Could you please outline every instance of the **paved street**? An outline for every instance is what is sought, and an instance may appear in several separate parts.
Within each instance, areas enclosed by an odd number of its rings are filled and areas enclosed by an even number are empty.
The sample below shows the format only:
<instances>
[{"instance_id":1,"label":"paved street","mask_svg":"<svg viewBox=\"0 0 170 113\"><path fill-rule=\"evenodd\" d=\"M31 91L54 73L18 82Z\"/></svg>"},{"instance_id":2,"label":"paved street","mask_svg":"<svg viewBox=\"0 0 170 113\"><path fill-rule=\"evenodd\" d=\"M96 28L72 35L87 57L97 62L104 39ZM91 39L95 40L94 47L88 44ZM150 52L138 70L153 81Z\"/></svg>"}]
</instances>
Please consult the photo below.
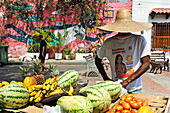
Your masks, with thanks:
<instances>
[{"instance_id":1,"label":"paved street","mask_svg":"<svg viewBox=\"0 0 170 113\"><path fill-rule=\"evenodd\" d=\"M159 95L166 96L170 97L170 72L165 71L164 70L162 74L157 74L149 73L149 69L142 77L143 85L143 93L146 94L154 94ZM56 66L60 72L60 74L68 70L74 70L78 71L80 76L79 77L79 82L85 82L88 80L89 80L89 84L92 84L96 82L97 81L102 81L102 78L100 77L87 77L87 78L84 76L86 71L86 64L87 63L83 62L65 61L64 63L54 60L47 60L47 65L48 67L50 63ZM12 64L10 63L11 65L7 64L9 65L1 66L0 69L0 82L5 81L3 80L10 82L11 80L22 81L23 81L23 79L20 74L19 71L19 66L27 66L25 67L31 66L31 63L16 63ZM49 72L44 75L46 79L47 78L50 76ZM107 72L109 76L110 75L111 76L110 72L110 68ZM32 72L32 67L30 70L31 74ZM71 62L73 63L70 63Z\"/></svg>"},{"instance_id":2,"label":"paved street","mask_svg":"<svg viewBox=\"0 0 170 113\"><path fill-rule=\"evenodd\" d=\"M19 70L19 66L24 67L28 67L31 65L24 64L22 65L5 65L1 67L0 68L0 82L5 81L6 81L10 82L11 80L22 81L23 81L23 79L21 75L20 74ZM68 70L72 70L73 69L79 72L79 73L84 72L82 71L86 69L86 65L55 65L60 72L60 74L61 74L66 71ZM50 77L50 73L48 72L44 74L45 78L46 78ZM32 69L31 67L29 72L32 74L33 74Z\"/></svg>"}]
</instances>

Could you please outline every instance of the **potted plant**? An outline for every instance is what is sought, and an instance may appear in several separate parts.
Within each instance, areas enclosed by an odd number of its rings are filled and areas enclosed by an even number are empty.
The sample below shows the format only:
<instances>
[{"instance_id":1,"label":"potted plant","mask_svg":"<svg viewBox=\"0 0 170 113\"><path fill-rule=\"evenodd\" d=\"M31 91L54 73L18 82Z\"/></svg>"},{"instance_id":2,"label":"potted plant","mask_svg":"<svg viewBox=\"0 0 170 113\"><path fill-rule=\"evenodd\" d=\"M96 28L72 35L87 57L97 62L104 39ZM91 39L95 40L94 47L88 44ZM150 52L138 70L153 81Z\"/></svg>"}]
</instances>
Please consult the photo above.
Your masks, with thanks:
<instances>
[{"instance_id":1,"label":"potted plant","mask_svg":"<svg viewBox=\"0 0 170 113\"><path fill-rule=\"evenodd\" d=\"M76 53L76 55L75 59L78 60L86 60L82 57L84 56L88 56L90 53L93 57L92 46L93 45L87 45L83 47L79 47Z\"/></svg>"},{"instance_id":2,"label":"potted plant","mask_svg":"<svg viewBox=\"0 0 170 113\"><path fill-rule=\"evenodd\" d=\"M69 32L70 31L64 30L64 34L63 35L59 32L57 32L57 40L58 38L57 45L57 53L55 53L55 59L62 59L62 55L61 50L64 44L65 44L65 40L67 39Z\"/></svg>"},{"instance_id":3,"label":"potted plant","mask_svg":"<svg viewBox=\"0 0 170 113\"><path fill-rule=\"evenodd\" d=\"M65 58L66 60L70 60L71 58L70 57L71 53L71 49L69 48L64 48Z\"/></svg>"}]
</instances>

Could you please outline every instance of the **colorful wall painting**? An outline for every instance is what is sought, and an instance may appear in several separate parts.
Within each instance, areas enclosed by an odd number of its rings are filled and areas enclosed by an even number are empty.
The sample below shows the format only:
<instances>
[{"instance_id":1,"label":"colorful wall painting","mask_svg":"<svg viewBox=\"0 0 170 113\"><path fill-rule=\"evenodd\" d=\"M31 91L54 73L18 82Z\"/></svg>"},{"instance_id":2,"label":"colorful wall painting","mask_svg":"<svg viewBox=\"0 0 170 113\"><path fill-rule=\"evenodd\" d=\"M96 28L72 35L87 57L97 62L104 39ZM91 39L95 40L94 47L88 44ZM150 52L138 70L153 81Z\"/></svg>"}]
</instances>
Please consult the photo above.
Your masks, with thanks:
<instances>
[{"instance_id":1,"label":"colorful wall painting","mask_svg":"<svg viewBox=\"0 0 170 113\"><path fill-rule=\"evenodd\" d=\"M14 20L9 23L5 23L7 22L3 21L3 17L0 17L0 23L1 21L0 30L4 31L5 32L0 34L1 37L6 40L6 44L10 45L9 46L9 54L11 54L13 58L14 57L20 57L18 56L24 54L27 52L33 32L43 24L40 21L38 25L36 22L36 15L35 15L31 17L30 16L24 17L26 16L21 16L16 19L12 19ZM57 32L63 32L64 28L66 29L70 32L69 37L66 41L65 45L69 45L70 46L72 50L76 50L73 48L77 48L77 44L78 45L84 44L84 42L89 42L93 44L97 42L96 34L101 33L105 39L111 36L117 34L114 32L103 32L96 29L97 25L97 24L94 20L98 18L90 19L89 20L87 27L87 35L84 34L85 29L83 28L78 32L74 32L79 30L77 26L81 23L71 23L68 18L65 27L63 25L63 24L58 17L58 14L55 12L54 14L55 9L50 7L51 8L43 6L45 7L43 11L44 15L44 18L53 15L55 16L55 20L51 20L50 25L49 23L45 23L43 28L42 29L46 30L50 30L54 32L55 36ZM110 14L109 12L108 16L111 17L112 15L112 18L105 18L103 22L104 23L110 23L115 21L115 18L117 10L123 8L131 9L131 0L107 0L107 3L110 7L107 8L108 11L114 11ZM33 23L35 27L31 26L30 31L27 30L25 22L26 18L29 21L33 21ZM29 10L34 10L36 5L32 2L28 2L28 6L25 7ZM103 17L103 11L100 12L98 16ZM17 49L18 54L16 54L12 51L16 51ZM2 9L0 9L0 12L4 13ZM22 46L24 50L19 50ZM15 10L15 7L13 7L13 10ZM76 52L75 51L71 51L74 52Z\"/></svg>"}]
</instances>

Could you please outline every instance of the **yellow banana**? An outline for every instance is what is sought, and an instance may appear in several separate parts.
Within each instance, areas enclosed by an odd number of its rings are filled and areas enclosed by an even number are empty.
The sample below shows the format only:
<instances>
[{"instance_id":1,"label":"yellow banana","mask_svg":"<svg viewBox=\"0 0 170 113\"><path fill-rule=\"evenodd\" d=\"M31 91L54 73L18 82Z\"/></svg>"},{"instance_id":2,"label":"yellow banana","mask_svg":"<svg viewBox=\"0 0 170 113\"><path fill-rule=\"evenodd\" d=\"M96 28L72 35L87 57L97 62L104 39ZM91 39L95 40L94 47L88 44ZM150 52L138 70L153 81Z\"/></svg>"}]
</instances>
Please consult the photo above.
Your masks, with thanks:
<instances>
[{"instance_id":1,"label":"yellow banana","mask_svg":"<svg viewBox=\"0 0 170 113\"><path fill-rule=\"evenodd\" d=\"M50 90L53 91L57 88L58 83L56 82L55 82L51 85Z\"/></svg>"},{"instance_id":2,"label":"yellow banana","mask_svg":"<svg viewBox=\"0 0 170 113\"><path fill-rule=\"evenodd\" d=\"M6 81L2 81L2 84L4 85L8 85L10 84Z\"/></svg>"},{"instance_id":3,"label":"yellow banana","mask_svg":"<svg viewBox=\"0 0 170 113\"><path fill-rule=\"evenodd\" d=\"M33 96L37 94L36 90L35 92L34 90L31 94L30 92L30 96Z\"/></svg>"},{"instance_id":4,"label":"yellow banana","mask_svg":"<svg viewBox=\"0 0 170 113\"><path fill-rule=\"evenodd\" d=\"M43 85L36 85L34 86L35 90L38 90L43 89Z\"/></svg>"},{"instance_id":5,"label":"yellow banana","mask_svg":"<svg viewBox=\"0 0 170 113\"><path fill-rule=\"evenodd\" d=\"M49 89L50 91L50 86L52 85L48 84L46 87L47 92Z\"/></svg>"},{"instance_id":6,"label":"yellow banana","mask_svg":"<svg viewBox=\"0 0 170 113\"><path fill-rule=\"evenodd\" d=\"M31 90L35 90L35 86L34 88L35 85L29 86L33 89Z\"/></svg>"},{"instance_id":7,"label":"yellow banana","mask_svg":"<svg viewBox=\"0 0 170 113\"><path fill-rule=\"evenodd\" d=\"M49 97L48 93L47 95L46 93L45 97Z\"/></svg>"},{"instance_id":8,"label":"yellow banana","mask_svg":"<svg viewBox=\"0 0 170 113\"><path fill-rule=\"evenodd\" d=\"M48 78L46 81L47 85L49 83L52 78Z\"/></svg>"},{"instance_id":9,"label":"yellow banana","mask_svg":"<svg viewBox=\"0 0 170 113\"><path fill-rule=\"evenodd\" d=\"M12 84L17 84L17 82L13 80L9 83Z\"/></svg>"},{"instance_id":10,"label":"yellow banana","mask_svg":"<svg viewBox=\"0 0 170 113\"><path fill-rule=\"evenodd\" d=\"M16 83L23 86L23 83L21 82Z\"/></svg>"},{"instance_id":11,"label":"yellow banana","mask_svg":"<svg viewBox=\"0 0 170 113\"><path fill-rule=\"evenodd\" d=\"M50 82L51 78L48 78L44 83L43 85L43 89L46 89L47 86Z\"/></svg>"},{"instance_id":12,"label":"yellow banana","mask_svg":"<svg viewBox=\"0 0 170 113\"><path fill-rule=\"evenodd\" d=\"M69 92L72 93L74 92L74 88L72 86L70 82L69 85L70 83L70 87Z\"/></svg>"},{"instance_id":13,"label":"yellow banana","mask_svg":"<svg viewBox=\"0 0 170 113\"><path fill-rule=\"evenodd\" d=\"M52 85L53 83L57 81L55 77L53 77L50 81L49 83Z\"/></svg>"},{"instance_id":14,"label":"yellow banana","mask_svg":"<svg viewBox=\"0 0 170 113\"><path fill-rule=\"evenodd\" d=\"M49 97L49 95L50 91L47 91L45 97Z\"/></svg>"},{"instance_id":15,"label":"yellow banana","mask_svg":"<svg viewBox=\"0 0 170 113\"><path fill-rule=\"evenodd\" d=\"M48 78L43 84L43 88L46 88L44 86L48 85L50 82L51 78Z\"/></svg>"},{"instance_id":16,"label":"yellow banana","mask_svg":"<svg viewBox=\"0 0 170 113\"><path fill-rule=\"evenodd\" d=\"M31 103L34 99L34 97L30 97L30 101Z\"/></svg>"},{"instance_id":17,"label":"yellow banana","mask_svg":"<svg viewBox=\"0 0 170 113\"><path fill-rule=\"evenodd\" d=\"M65 91L71 96L73 96L74 89L69 81L70 87L69 91Z\"/></svg>"},{"instance_id":18,"label":"yellow banana","mask_svg":"<svg viewBox=\"0 0 170 113\"><path fill-rule=\"evenodd\" d=\"M58 94L63 93L63 90L59 89L55 90L53 92L49 93L49 97L50 96Z\"/></svg>"},{"instance_id":19,"label":"yellow banana","mask_svg":"<svg viewBox=\"0 0 170 113\"><path fill-rule=\"evenodd\" d=\"M35 99L34 102L40 102L42 99L42 97L39 97Z\"/></svg>"},{"instance_id":20,"label":"yellow banana","mask_svg":"<svg viewBox=\"0 0 170 113\"><path fill-rule=\"evenodd\" d=\"M68 91L65 92L68 93L69 96L73 96L73 94Z\"/></svg>"},{"instance_id":21,"label":"yellow banana","mask_svg":"<svg viewBox=\"0 0 170 113\"><path fill-rule=\"evenodd\" d=\"M42 84L45 85L50 84L48 83L50 82L46 81Z\"/></svg>"},{"instance_id":22,"label":"yellow banana","mask_svg":"<svg viewBox=\"0 0 170 113\"><path fill-rule=\"evenodd\" d=\"M43 85L43 89L46 89L46 85L48 85L44 83Z\"/></svg>"},{"instance_id":23,"label":"yellow banana","mask_svg":"<svg viewBox=\"0 0 170 113\"><path fill-rule=\"evenodd\" d=\"M39 91L38 92L34 97L34 99L38 99L36 98L40 97L42 91L41 90Z\"/></svg>"},{"instance_id":24,"label":"yellow banana","mask_svg":"<svg viewBox=\"0 0 170 113\"><path fill-rule=\"evenodd\" d=\"M42 93L45 94L48 92L45 90L43 90Z\"/></svg>"},{"instance_id":25,"label":"yellow banana","mask_svg":"<svg viewBox=\"0 0 170 113\"><path fill-rule=\"evenodd\" d=\"M40 97L43 97L43 93L41 91Z\"/></svg>"},{"instance_id":26,"label":"yellow banana","mask_svg":"<svg viewBox=\"0 0 170 113\"><path fill-rule=\"evenodd\" d=\"M3 83L0 83L0 87L4 86L3 85Z\"/></svg>"}]
</instances>

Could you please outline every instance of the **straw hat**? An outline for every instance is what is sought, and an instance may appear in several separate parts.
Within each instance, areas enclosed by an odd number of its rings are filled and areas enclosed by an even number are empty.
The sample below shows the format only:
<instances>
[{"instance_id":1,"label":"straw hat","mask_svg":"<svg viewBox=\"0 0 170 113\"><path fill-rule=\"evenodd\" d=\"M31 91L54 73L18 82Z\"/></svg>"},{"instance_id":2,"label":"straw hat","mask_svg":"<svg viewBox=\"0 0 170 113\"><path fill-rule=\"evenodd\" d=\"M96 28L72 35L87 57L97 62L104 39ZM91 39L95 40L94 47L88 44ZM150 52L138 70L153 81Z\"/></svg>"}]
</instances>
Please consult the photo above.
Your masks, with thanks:
<instances>
[{"instance_id":1,"label":"straw hat","mask_svg":"<svg viewBox=\"0 0 170 113\"><path fill-rule=\"evenodd\" d=\"M109 31L120 32L124 33L133 32L142 31L148 29L152 27L152 24L151 23L147 23L137 22L132 20L131 14L129 9L121 9L117 11L116 19L114 23L104 25L104 26L99 27L97 28L102 30Z\"/></svg>"}]
</instances>

